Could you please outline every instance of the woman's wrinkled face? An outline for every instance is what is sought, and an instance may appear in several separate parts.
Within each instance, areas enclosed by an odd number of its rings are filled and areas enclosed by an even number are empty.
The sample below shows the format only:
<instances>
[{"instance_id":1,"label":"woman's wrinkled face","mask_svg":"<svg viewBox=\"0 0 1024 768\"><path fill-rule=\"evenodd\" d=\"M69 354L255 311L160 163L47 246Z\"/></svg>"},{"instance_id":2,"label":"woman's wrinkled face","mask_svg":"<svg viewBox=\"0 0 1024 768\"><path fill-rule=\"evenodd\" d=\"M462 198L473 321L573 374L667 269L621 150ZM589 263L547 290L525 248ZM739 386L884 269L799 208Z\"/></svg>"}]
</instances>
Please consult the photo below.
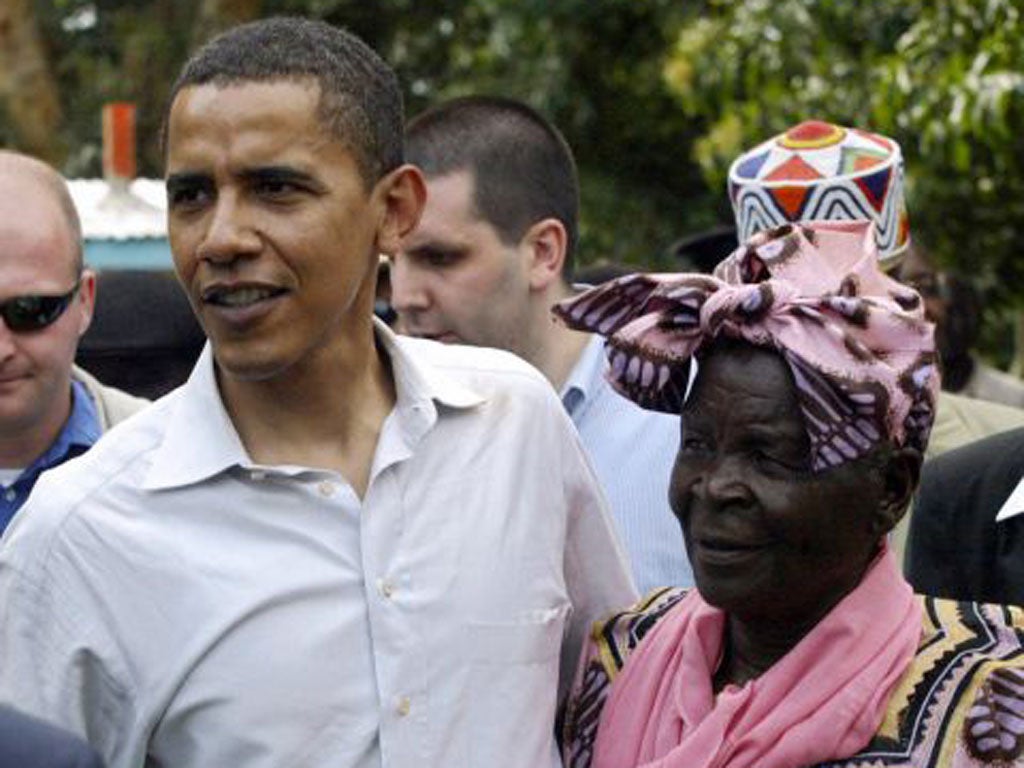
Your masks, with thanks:
<instances>
[{"instance_id":1,"label":"woman's wrinkled face","mask_svg":"<svg viewBox=\"0 0 1024 768\"><path fill-rule=\"evenodd\" d=\"M669 500L682 526L687 550L700 592L708 602L746 620L815 621L858 583L876 550L882 532L876 519L884 484L874 463L866 458L823 473L811 473L809 443L789 368L776 353L746 345L719 345L701 362L700 375L681 415L681 444L672 475Z\"/></svg>"}]
</instances>

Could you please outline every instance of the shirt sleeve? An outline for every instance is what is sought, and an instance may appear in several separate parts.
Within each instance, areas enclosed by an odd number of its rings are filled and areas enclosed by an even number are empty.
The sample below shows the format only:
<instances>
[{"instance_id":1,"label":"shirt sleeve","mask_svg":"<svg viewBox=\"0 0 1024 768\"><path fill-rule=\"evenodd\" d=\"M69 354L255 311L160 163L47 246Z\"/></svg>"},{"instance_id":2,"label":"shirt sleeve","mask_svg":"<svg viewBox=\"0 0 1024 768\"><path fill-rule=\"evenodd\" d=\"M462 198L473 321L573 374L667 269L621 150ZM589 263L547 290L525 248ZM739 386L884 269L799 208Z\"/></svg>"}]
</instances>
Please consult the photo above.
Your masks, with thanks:
<instances>
[{"instance_id":1,"label":"shirt sleeve","mask_svg":"<svg viewBox=\"0 0 1024 768\"><path fill-rule=\"evenodd\" d=\"M577 669L579 659L593 622L637 601L637 594L623 549L617 537L612 519L599 485L573 429L566 418L563 465L564 491L569 513L564 560L564 573L572 610L560 662L559 701L563 701Z\"/></svg>"}]
</instances>

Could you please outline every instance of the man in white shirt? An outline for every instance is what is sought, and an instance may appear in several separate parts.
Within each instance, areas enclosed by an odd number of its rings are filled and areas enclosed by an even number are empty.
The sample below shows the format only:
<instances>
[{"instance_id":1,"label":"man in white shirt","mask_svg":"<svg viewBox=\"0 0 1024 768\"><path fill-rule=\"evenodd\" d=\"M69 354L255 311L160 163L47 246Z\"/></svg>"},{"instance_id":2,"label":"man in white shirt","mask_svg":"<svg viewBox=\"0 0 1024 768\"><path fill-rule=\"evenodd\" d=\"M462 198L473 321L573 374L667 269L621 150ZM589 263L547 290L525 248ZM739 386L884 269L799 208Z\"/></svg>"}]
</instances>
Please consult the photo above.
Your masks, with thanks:
<instances>
[{"instance_id":1,"label":"man in white shirt","mask_svg":"<svg viewBox=\"0 0 1024 768\"><path fill-rule=\"evenodd\" d=\"M406 131L406 154L426 175L428 195L423 217L392 262L391 299L402 331L420 337L510 350L538 368L559 392L605 491L637 582L642 592L660 586L694 584L680 529L668 503L668 482L679 444L679 416L645 411L614 391L604 377L607 366L602 337L570 330L552 321L551 306L574 293L571 282L578 236L578 181L572 153L560 133L543 116L521 102L499 97L475 96L447 101L414 118Z\"/></svg>"},{"instance_id":2,"label":"man in white shirt","mask_svg":"<svg viewBox=\"0 0 1024 768\"><path fill-rule=\"evenodd\" d=\"M44 477L0 552L0 699L85 735L113 768L157 765L189 767L559 766L552 725L558 696L571 677L581 639L593 619L635 597L600 494L561 404L538 373L510 355L397 338L371 318L378 253L392 253L420 216L425 190L419 170L402 163L401 103L395 74L356 37L317 21L271 19L238 27L214 39L187 63L175 85L165 128L170 241L178 274L210 342L188 382L100 442L92 452Z\"/></svg>"}]
</instances>

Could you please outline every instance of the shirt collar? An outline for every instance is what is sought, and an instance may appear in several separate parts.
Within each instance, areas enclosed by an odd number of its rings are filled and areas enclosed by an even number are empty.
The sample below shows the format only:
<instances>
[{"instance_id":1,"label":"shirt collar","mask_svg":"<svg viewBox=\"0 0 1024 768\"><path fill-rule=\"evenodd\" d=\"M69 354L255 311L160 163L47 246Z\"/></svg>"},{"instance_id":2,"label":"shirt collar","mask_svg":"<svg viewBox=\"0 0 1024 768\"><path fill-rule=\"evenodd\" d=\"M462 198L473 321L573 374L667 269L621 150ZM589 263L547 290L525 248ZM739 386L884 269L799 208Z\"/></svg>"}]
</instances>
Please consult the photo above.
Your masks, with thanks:
<instances>
[{"instance_id":1,"label":"shirt collar","mask_svg":"<svg viewBox=\"0 0 1024 768\"><path fill-rule=\"evenodd\" d=\"M404 399L423 401L429 400L456 409L473 407L487 401L483 392L456 378L440 367L432 365L412 352L419 345L435 346L436 342L423 341L396 335L388 326L374 317L376 339L386 355L390 358L398 397L400 404Z\"/></svg>"},{"instance_id":2,"label":"shirt collar","mask_svg":"<svg viewBox=\"0 0 1024 768\"><path fill-rule=\"evenodd\" d=\"M1000 522L1024 513L1024 478L1023 476L1008 498L999 510L996 516L996 522Z\"/></svg>"},{"instance_id":3,"label":"shirt collar","mask_svg":"<svg viewBox=\"0 0 1024 768\"><path fill-rule=\"evenodd\" d=\"M207 342L188 380L169 397L174 398L167 416L167 426L142 485L144 489L155 490L193 484L235 466L245 466L251 463L221 398L217 384L212 348Z\"/></svg>"},{"instance_id":4,"label":"shirt collar","mask_svg":"<svg viewBox=\"0 0 1024 768\"><path fill-rule=\"evenodd\" d=\"M64 430L69 445L89 448L100 438L102 432L97 408L85 385L78 381L72 380L72 393L73 401L71 413Z\"/></svg>"},{"instance_id":5,"label":"shirt collar","mask_svg":"<svg viewBox=\"0 0 1024 768\"><path fill-rule=\"evenodd\" d=\"M80 382L72 380L71 387L72 407L68 418L56 439L50 446L23 474L36 473L60 464L73 454L78 455L93 445L99 438L102 432L96 406L84 385Z\"/></svg>"},{"instance_id":6,"label":"shirt collar","mask_svg":"<svg viewBox=\"0 0 1024 768\"><path fill-rule=\"evenodd\" d=\"M184 486L199 482L234 467L255 468L222 401L217 383L212 348L207 342L188 381L175 393L166 431L143 483L144 488L152 490ZM374 318L374 331L379 346L390 359L396 390L396 411L400 421L408 422L407 437L416 439L431 428L438 418L435 403L458 409L476 406L486 400L484 395L425 362L417 361L404 346L418 342L398 337L383 323Z\"/></svg>"},{"instance_id":7,"label":"shirt collar","mask_svg":"<svg viewBox=\"0 0 1024 768\"><path fill-rule=\"evenodd\" d=\"M584 348L576 364L573 368L560 393L562 402L567 411L572 415L577 409L586 403L596 389L600 382L607 365L604 354L604 339L594 333Z\"/></svg>"}]
</instances>

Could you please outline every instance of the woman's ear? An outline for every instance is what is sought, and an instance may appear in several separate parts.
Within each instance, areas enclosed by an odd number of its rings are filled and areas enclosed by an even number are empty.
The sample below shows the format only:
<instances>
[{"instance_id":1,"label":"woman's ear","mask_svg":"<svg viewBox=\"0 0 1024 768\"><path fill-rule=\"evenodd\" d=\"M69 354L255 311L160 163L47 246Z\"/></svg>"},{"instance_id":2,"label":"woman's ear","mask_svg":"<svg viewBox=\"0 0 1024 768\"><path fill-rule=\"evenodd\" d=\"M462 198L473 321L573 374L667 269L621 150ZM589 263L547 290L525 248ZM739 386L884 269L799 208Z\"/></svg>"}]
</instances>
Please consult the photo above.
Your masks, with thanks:
<instances>
[{"instance_id":1,"label":"woman's ear","mask_svg":"<svg viewBox=\"0 0 1024 768\"><path fill-rule=\"evenodd\" d=\"M923 459L921 452L914 448L905 447L891 449L881 469L883 489L876 521L880 536L886 534L894 528L906 512L918 485Z\"/></svg>"}]
</instances>

